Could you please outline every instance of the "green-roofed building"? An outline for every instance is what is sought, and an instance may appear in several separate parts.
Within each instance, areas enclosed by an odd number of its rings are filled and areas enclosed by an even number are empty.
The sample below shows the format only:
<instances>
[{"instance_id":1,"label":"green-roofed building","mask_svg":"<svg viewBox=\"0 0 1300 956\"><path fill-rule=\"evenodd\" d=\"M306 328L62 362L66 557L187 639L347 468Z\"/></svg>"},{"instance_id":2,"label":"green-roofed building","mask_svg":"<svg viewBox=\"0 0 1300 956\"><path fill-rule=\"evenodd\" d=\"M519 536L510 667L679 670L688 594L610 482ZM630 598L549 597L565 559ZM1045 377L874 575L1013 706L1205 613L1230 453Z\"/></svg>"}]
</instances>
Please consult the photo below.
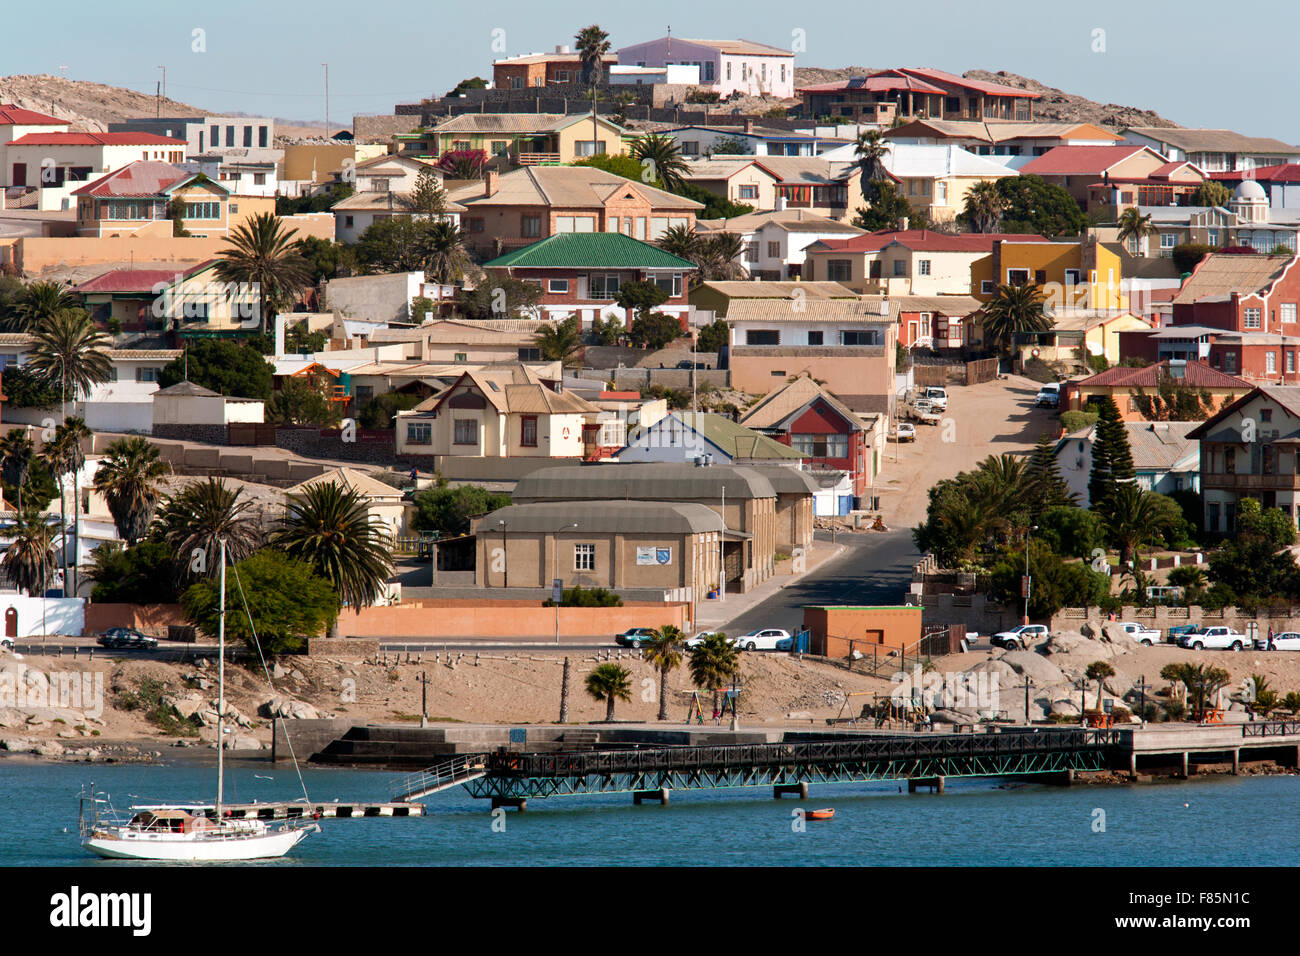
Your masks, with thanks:
<instances>
[{"instance_id":1,"label":"green-roofed building","mask_svg":"<svg viewBox=\"0 0 1300 956\"><path fill-rule=\"evenodd\" d=\"M563 231L484 263L484 269L491 273L539 283L542 293L538 318L555 321L577 314L584 329L590 326L595 318L616 318L626 325L631 319L614 301L622 285L631 281L653 282L670 296L657 310L678 318L685 331L690 310L686 295L689 274L697 268L694 263L620 232L581 232ZM629 216L626 231L644 230L644 221L638 227ZM558 229L575 228L562 217L557 217ZM619 223L616 217L609 222L612 229Z\"/></svg>"},{"instance_id":2,"label":"green-roofed building","mask_svg":"<svg viewBox=\"0 0 1300 956\"><path fill-rule=\"evenodd\" d=\"M798 451L767 436L718 414L675 411L647 428L636 429L628 438L628 444L615 455L622 462L691 462L702 456L711 456L715 464L788 464L797 466L803 457Z\"/></svg>"}]
</instances>

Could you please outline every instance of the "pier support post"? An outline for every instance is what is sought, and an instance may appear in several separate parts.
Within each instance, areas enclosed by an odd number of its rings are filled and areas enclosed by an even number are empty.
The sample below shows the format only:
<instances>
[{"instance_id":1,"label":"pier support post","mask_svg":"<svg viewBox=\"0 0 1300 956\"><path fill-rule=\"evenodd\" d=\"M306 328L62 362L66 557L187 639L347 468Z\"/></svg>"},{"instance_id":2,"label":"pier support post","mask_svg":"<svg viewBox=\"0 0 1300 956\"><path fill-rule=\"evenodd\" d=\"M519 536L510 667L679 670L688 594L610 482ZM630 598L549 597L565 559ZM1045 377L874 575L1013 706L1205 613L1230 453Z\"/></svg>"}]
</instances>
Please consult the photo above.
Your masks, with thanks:
<instances>
[{"instance_id":1,"label":"pier support post","mask_svg":"<svg viewBox=\"0 0 1300 956\"><path fill-rule=\"evenodd\" d=\"M1237 775L1239 773L1240 761L1240 749L1235 747L1232 753L1232 771L1233 775Z\"/></svg>"},{"instance_id":2,"label":"pier support post","mask_svg":"<svg viewBox=\"0 0 1300 956\"><path fill-rule=\"evenodd\" d=\"M1187 779L1189 775L1189 756L1188 752L1183 752L1181 755L1181 775L1183 779Z\"/></svg>"},{"instance_id":3,"label":"pier support post","mask_svg":"<svg viewBox=\"0 0 1300 956\"><path fill-rule=\"evenodd\" d=\"M498 797L495 796L491 798L491 809L494 810L498 808L513 808L521 812L527 809L527 798Z\"/></svg>"},{"instance_id":4,"label":"pier support post","mask_svg":"<svg viewBox=\"0 0 1300 956\"><path fill-rule=\"evenodd\" d=\"M668 805L670 792L668 788L664 787L657 790L639 791L633 791L634 805L639 805L646 801L657 802L661 805Z\"/></svg>"},{"instance_id":5,"label":"pier support post","mask_svg":"<svg viewBox=\"0 0 1300 956\"><path fill-rule=\"evenodd\" d=\"M916 793L920 787L929 787L932 793L943 794L945 789L945 778L941 776L930 778L908 778L908 793Z\"/></svg>"},{"instance_id":6,"label":"pier support post","mask_svg":"<svg viewBox=\"0 0 1300 956\"><path fill-rule=\"evenodd\" d=\"M807 799L808 795L808 786L806 782L801 782L796 784L782 785L774 785L773 790L774 799L780 799L787 794L797 795L801 799Z\"/></svg>"}]
</instances>

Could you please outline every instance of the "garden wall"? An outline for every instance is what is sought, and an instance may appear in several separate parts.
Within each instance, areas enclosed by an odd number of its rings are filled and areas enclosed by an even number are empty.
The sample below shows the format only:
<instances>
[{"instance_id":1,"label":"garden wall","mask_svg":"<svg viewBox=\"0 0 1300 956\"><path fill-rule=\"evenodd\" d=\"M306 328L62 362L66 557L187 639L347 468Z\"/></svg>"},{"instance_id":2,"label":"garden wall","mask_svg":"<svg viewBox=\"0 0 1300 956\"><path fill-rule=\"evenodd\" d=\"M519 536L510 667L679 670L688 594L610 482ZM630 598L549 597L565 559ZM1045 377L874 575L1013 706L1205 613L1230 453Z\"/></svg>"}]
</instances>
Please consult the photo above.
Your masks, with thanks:
<instances>
[{"instance_id":1,"label":"garden wall","mask_svg":"<svg viewBox=\"0 0 1300 956\"><path fill-rule=\"evenodd\" d=\"M346 637L363 637L383 639L494 638L528 638L555 637L556 610L536 601L448 600L432 599L413 604L366 608L358 614L344 613L339 619L339 632ZM615 635L632 627L658 627L669 625L690 631L691 606L683 603L653 603L647 602L607 608L559 608L559 630L562 638L603 637L612 640Z\"/></svg>"}]
</instances>

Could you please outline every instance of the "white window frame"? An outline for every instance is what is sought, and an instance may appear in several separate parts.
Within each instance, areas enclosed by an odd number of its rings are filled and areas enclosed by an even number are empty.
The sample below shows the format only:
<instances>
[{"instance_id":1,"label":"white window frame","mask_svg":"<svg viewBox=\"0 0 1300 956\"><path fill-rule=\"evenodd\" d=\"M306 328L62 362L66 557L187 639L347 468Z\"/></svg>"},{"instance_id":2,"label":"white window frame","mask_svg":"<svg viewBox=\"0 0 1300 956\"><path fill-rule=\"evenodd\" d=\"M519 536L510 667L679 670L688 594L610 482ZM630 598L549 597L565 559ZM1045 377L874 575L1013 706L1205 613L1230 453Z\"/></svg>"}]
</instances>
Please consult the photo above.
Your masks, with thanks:
<instances>
[{"instance_id":1,"label":"white window frame","mask_svg":"<svg viewBox=\"0 0 1300 956\"><path fill-rule=\"evenodd\" d=\"M580 543L574 545L574 562L573 571L595 572L595 543Z\"/></svg>"}]
</instances>

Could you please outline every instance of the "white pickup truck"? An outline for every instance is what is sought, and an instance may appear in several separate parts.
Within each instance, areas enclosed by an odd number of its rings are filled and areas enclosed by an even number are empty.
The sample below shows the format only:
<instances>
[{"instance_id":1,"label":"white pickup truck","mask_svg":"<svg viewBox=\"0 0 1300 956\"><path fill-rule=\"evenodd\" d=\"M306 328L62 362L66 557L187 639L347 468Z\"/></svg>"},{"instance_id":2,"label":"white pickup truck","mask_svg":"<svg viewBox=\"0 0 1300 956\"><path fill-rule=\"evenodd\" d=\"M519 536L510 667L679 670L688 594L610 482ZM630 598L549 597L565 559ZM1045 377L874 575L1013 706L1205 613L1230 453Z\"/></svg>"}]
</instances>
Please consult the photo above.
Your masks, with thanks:
<instances>
[{"instance_id":1,"label":"white pickup truck","mask_svg":"<svg viewBox=\"0 0 1300 956\"><path fill-rule=\"evenodd\" d=\"M1209 626L1180 635L1179 645L1193 650L1212 649L1230 649L1237 652L1253 645L1248 637L1226 626Z\"/></svg>"},{"instance_id":2,"label":"white pickup truck","mask_svg":"<svg viewBox=\"0 0 1300 956\"><path fill-rule=\"evenodd\" d=\"M1145 646L1151 646L1162 642L1162 634L1160 630L1147 628L1136 622L1118 622L1114 626L1125 632L1136 642Z\"/></svg>"}]
</instances>

